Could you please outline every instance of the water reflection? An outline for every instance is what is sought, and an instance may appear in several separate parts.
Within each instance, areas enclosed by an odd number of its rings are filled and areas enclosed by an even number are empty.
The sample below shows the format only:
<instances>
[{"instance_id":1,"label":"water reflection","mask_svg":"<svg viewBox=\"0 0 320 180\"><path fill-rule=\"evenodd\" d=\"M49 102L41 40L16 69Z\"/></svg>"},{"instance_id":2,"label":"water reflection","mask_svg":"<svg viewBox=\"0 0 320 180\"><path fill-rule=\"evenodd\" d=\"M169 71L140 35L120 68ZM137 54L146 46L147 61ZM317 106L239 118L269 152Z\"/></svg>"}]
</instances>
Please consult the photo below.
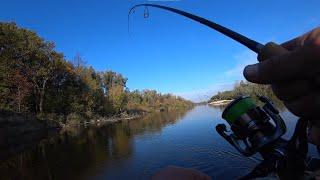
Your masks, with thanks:
<instances>
[{"instance_id":1,"label":"water reflection","mask_svg":"<svg viewBox=\"0 0 320 180\"><path fill-rule=\"evenodd\" d=\"M132 156L133 152L133 137L142 134L147 134L151 135L154 133L160 132L162 128L168 125L173 124L182 119L187 111L181 111L177 112L169 112L155 113L140 119L123 122L103 127L74 128L64 132L59 136L43 141L32 150L20 154L4 162L0 163L0 173L1 179L86 179L94 175L105 166L110 166L111 159L115 159L119 162Z\"/></svg>"},{"instance_id":2,"label":"water reflection","mask_svg":"<svg viewBox=\"0 0 320 180\"><path fill-rule=\"evenodd\" d=\"M197 169L209 175L214 179L235 179L249 172L258 162L257 157L249 158L243 157L232 147L218 135L214 129L216 124L225 122L221 118L221 110L208 106L199 106L188 112L156 113L141 119L126 121L117 124L101 127L75 128L70 131L63 133L59 136L42 142L34 149L16 156L5 162L0 163L0 179L148 179L155 171L168 165L173 165ZM290 138L293 132L296 120L296 117L285 110L282 114L288 128L288 132L284 138Z\"/></svg>"}]
</instances>

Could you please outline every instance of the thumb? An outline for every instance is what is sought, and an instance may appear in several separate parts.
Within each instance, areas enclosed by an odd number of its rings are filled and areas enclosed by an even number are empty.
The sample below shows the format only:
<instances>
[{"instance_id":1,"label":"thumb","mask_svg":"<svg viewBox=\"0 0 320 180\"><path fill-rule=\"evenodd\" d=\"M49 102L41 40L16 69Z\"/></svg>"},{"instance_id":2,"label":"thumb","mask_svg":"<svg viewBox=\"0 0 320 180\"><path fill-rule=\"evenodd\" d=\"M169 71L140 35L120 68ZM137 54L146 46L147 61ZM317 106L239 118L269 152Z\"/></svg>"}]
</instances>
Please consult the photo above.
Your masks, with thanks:
<instances>
[{"instance_id":1,"label":"thumb","mask_svg":"<svg viewBox=\"0 0 320 180\"><path fill-rule=\"evenodd\" d=\"M243 73L245 78L249 81L254 83L265 84L272 84L281 81L286 81L289 79L293 78L295 74L297 74L300 70L298 65L292 66L294 62L292 61L290 62L288 61L293 59L282 55L281 56L277 56L266 60L262 62L246 66ZM291 66L293 68L288 68ZM299 63L294 63L297 64Z\"/></svg>"},{"instance_id":2,"label":"thumb","mask_svg":"<svg viewBox=\"0 0 320 180\"><path fill-rule=\"evenodd\" d=\"M288 52L288 51L282 54L277 56L273 56L266 60L256 64L246 66L243 73L245 78L249 81L254 83L267 84L272 84L280 81L286 81L299 78L303 78L307 76L313 75L318 71L318 65L320 61L318 61L317 56L314 56L314 49L307 46L303 47L293 51Z\"/></svg>"},{"instance_id":3,"label":"thumb","mask_svg":"<svg viewBox=\"0 0 320 180\"><path fill-rule=\"evenodd\" d=\"M259 62L261 62L269 59L276 56L282 55L288 53L288 50L281 46L273 42L270 42L265 45L264 46L260 51L257 58ZM259 69L259 64L254 64L256 65L247 66L244 72L244 76L250 81L259 81L258 77L257 76L259 72L260 68ZM269 62L268 64L270 64Z\"/></svg>"},{"instance_id":4,"label":"thumb","mask_svg":"<svg viewBox=\"0 0 320 180\"><path fill-rule=\"evenodd\" d=\"M246 80L247 80L254 83L258 83L260 81L259 78L259 64L257 63L258 64L254 64L246 66L243 72L243 74Z\"/></svg>"}]
</instances>

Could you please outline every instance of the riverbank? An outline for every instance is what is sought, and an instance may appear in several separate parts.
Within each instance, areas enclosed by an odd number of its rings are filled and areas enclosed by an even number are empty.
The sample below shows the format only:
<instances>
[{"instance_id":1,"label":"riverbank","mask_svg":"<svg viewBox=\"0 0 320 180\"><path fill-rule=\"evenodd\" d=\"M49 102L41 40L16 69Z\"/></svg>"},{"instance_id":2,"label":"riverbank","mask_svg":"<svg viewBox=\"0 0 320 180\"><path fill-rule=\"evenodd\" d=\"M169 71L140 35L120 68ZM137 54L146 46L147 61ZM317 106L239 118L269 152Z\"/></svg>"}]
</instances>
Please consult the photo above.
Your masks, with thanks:
<instances>
[{"instance_id":1,"label":"riverbank","mask_svg":"<svg viewBox=\"0 0 320 180\"><path fill-rule=\"evenodd\" d=\"M34 115L30 115L10 112L6 111L0 111L0 160L3 160L20 153L34 148L38 144L44 140L49 139L59 134L71 131L75 128L80 126L84 127L89 126L93 126L100 127L117 123L124 121L133 120L141 118L153 112L161 112L160 111L134 111L111 116L107 117L96 116L91 118L85 118L75 114L64 117L64 120L60 119L53 115L47 116L47 119L42 119ZM45 116L40 117L45 118Z\"/></svg>"},{"instance_id":2,"label":"riverbank","mask_svg":"<svg viewBox=\"0 0 320 180\"><path fill-rule=\"evenodd\" d=\"M115 123L120 122L124 120L131 120L139 118L145 115L147 112L143 112L132 114L121 114L109 117L97 117L93 119L84 120L79 123L74 123L66 124L62 122L50 120L42 120L38 117L34 115L18 113L15 113L7 111L0 111L0 160L5 159L14 155L25 151L31 149L43 140L57 135L61 133L67 131L73 127L78 126L83 126L94 125L101 126ZM76 121L68 121L71 122L78 122ZM65 118L71 118L70 116Z\"/></svg>"},{"instance_id":3,"label":"riverbank","mask_svg":"<svg viewBox=\"0 0 320 180\"><path fill-rule=\"evenodd\" d=\"M101 116L88 119L81 121L83 122L78 122L72 123L64 124L61 123L62 130L67 130L68 128L72 128L72 127L84 125L84 126L93 125L102 126L106 125L120 122L126 120L131 120L143 117L144 116L150 113L146 112L140 112L142 113L128 114L124 113L108 117L103 117Z\"/></svg>"},{"instance_id":4,"label":"riverbank","mask_svg":"<svg viewBox=\"0 0 320 180\"><path fill-rule=\"evenodd\" d=\"M160 111L153 111L146 114L142 117L137 119L125 120L107 125L96 126L94 123L87 126L72 127L65 132L60 131L59 135L47 138L39 142L36 146L21 153L13 155L8 159L0 162L0 167L1 179L27 179L92 179L99 171L104 173L106 169L118 169L116 162L123 162L126 158L133 159L132 155L136 154L138 150L148 148L141 154L146 154L145 151L152 152L154 148L159 149L156 138L152 142L152 146L139 144L135 141L138 138L144 141L146 136L156 136L160 134L169 127L174 126L184 119L189 112L186 108L185 110L177 110L158 112ZM115 177L98 177L98 179L118 179ZM148 168L150 164L142 161ZM145 161L151 158L149 157L144 158ZM123 177L118 177L121 179L126 179ZM175 136L171 136L173 140Z\"/></svg>"},{"instance_id":5,"label":"riverbank","mask_svg":"<svg viewBox=\"0 0 320 180\"><path fill-rule=\"evenodd\" d=\"M189 110L195 106L188 106L182 107L177 106L176 108L156 108L134 109L132 108L123 112L122 113L108 116L102 116L95 114L80 114L72 113L68 115L59 115L55 113L49 113L40 115L36 115L25 113L16 113L16 112L0 110L0 161L4 160L21 153L32 150L38 145L59 135L72 132L80 127L93 127L91 128L107 126L125 121L130 121L146 117L151 114L155 113L177 111L183 110L184 111Z\"/></svg>"}]
</instances>

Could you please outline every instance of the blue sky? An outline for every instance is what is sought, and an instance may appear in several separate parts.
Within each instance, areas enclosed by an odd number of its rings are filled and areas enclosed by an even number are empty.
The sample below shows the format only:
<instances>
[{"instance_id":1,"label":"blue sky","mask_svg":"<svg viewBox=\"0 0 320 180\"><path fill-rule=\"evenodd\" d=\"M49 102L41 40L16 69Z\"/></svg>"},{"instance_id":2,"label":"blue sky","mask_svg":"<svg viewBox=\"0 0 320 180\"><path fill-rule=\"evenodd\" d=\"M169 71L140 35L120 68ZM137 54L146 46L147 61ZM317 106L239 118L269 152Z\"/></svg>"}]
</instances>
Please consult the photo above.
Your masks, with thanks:
<instances>
[{"instance_id":1,"label":"blue sky","mask_svg":"<svg viewBox=\"0 0 320 180\"><path fill-rule=\"evenodd\" d=\"M256 55L237 43L208 28L182 17L159 9L149 8L150 15L148 19L143 18L143 8L137 10L130 18L130 34L127 28L128 23L127 16L129 8L135 4L145 2L161 4L181 9L199 15L228 27L262 43L273 41L280 43L318 26L320 22L320 0L298 1L293 0L243 1L183 0L168 1L100 0L75 0L71 1L59 0L54 1L36 0L25 1L15 0L1 2L0 21L14 21L20 26L33 30L46 40L55 41L57 51L63 52L67 59L71 59L78 53L84 58L86 62L97 70L113 70L123 74L129 79L127 84L130 89L154 89L164 93L174 93L196 101L202 100L212 95L219 90L230 89L236 81L243 79L242 70L245 65L256 61Z\"/></svg>"}]
</instances>

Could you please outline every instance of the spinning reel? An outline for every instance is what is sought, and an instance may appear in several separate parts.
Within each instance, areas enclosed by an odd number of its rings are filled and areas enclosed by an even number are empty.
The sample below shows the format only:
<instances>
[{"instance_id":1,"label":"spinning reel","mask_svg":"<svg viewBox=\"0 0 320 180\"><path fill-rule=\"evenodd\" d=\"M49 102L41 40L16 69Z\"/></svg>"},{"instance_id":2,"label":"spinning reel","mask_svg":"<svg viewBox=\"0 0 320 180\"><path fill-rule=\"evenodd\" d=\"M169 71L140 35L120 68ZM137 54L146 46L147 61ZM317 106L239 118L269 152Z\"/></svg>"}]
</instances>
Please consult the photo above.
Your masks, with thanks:
<instances>
[{"instance_id":1,"label":"spinning reel","mask_svg":"<svg viewBox=\"0 0 320 180\"><path fill-rule=\"evenodd\" d=\"M225 109L221 117L226 120L230 126L232 132L228 133L227 128L225 124L218 124L216 127L216 131L243 155L248 156L258 153L263 157L263 161L249 174L240 179L250 179L267 176L272 173L276 173L281 179L299 179L304 176L305 170L309 168L306 163L308 148L307 137L307 133L306 133L308 121L299 119L294 133L290 140L286 140L282 138L286 131L286 126L278 111L270 100L262 96L258 98L263 104L262 106L258 106L251 97L240 97L231 102Z\"/></svg>"},{"instance_id":2,"label":"spinning reel","mask_svg":"<svg viewBox=\"0 0 320 180\"><path fill-rule=\"evenodd\" d=\"M242 154L246 156L250 156L258 152L265 146L266 146L280 138L286 132L286 128L285 124L278 111L272 103L271 101L264 97L260 97L259 100L265 104L261 107L256 105L251 97L239 97L239 98L231 102L225 109L222 116L229 124L233 133L231 134L227 134L226 125L222 124L217 125L216 128L217 132L233 146Z\"/></svg>"}]
</instances>

